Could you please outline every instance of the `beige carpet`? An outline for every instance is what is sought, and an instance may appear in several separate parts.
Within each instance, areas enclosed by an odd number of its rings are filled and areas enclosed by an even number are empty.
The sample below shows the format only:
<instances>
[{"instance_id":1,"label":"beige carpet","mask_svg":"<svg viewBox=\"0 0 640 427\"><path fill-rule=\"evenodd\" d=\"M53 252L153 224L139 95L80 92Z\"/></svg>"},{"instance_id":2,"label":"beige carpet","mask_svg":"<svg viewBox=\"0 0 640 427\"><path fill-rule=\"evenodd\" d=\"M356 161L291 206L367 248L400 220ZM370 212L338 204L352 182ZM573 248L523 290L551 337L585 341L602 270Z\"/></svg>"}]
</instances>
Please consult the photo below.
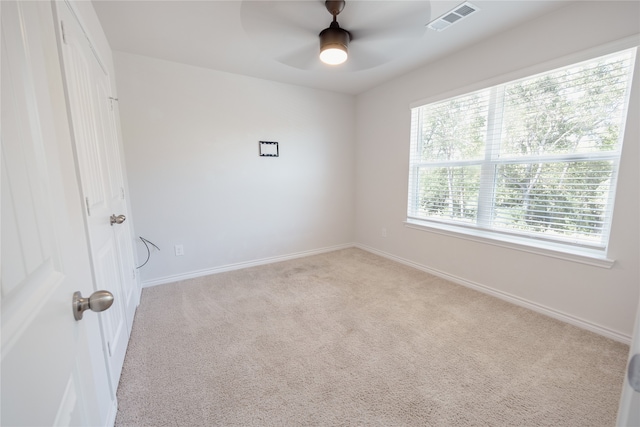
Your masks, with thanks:
<instances>
[{"instance_id":1,"label":"beige carpet","mask_svg":"<svg viewBox=\"0 0 640 427\"><path fill-rule=\"evenodd\" d=\"M118 392L117 426L334 426L341 425L384 426L614 426L628 350L627 346L355 248L144 289L137 315Z\"/></svg>"}]
</instances>

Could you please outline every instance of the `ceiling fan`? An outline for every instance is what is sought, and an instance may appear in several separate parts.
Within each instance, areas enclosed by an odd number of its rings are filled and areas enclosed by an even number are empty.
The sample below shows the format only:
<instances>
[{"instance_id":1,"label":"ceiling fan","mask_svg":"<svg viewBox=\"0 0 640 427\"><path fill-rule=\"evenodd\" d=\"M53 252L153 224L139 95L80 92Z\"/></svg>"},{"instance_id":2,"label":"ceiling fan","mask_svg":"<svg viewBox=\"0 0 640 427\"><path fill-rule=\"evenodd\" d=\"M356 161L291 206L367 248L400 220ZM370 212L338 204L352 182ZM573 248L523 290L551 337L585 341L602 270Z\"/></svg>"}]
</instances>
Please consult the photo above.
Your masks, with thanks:
<instances>
[{"instance_id":1,"label":"ceiling fan","mask_svg":"<svg viewBox=\"0 0 640 427\"><path fill-rule=\"evenodd\" d=\"M430 19L430 1L370 0L335 1L331 0L269 1L250 1L244 0L241 7L241 23L246 33L266 57L298 69L322 71L326 70L357 71L369 69L383 64L402 54L409 52L413 43L421 38ZM326 27L327 11L333 17L330 25ZM325 63L323 57L329 57Z\"/></svg>"},{"instance_id":2,"label":"ceiling fan","mask_svg":"<svg viewBox=\"0 0 640 427\"><path fill-rule=\"evenodd\" d=\"M319 35L320 41L320 53L319 57L322 62L329 65L338 65L344 63L348 57L348 46L351 39L351 35L348 31L341 28L337 21L337 16L343 9L345 5L345 0L325 0L325 6L334 18L329 27L321 31Z\"/></svg>"}]
</instances>

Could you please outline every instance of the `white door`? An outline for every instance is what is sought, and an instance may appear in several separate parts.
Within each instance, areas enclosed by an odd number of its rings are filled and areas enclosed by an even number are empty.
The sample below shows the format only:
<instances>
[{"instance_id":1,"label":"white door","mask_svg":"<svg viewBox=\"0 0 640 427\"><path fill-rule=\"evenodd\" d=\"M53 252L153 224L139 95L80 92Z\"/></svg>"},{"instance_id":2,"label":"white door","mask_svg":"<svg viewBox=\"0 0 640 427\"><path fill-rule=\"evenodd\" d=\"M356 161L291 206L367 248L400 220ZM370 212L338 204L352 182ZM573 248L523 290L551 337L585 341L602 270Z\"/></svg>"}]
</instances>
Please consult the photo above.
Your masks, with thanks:
<instances>
[{"instance_id":1,"label":"white door","mask_svg":"<svg viewBox=\"0 0 640 427\"><path fill-rule=\"evenodd\" d=\"M126 219L128 215L124 191L123 177L117 140L113 107L114 98L111 94L110 79L106 69L81 25L67 3L57 2L58 21L62 35L60 47L63 55L64 73L67 85L67 96L71 118L78 165L82 188L95 279L99 288L110 291L115 297L113 307L100 319L108 359L112 389L115 394L119 381L137 301L131 237ZM113 223L111 216L121 217L125 221Z\"/></svg>"},{"instance_id":2,"label":"white door","mask_svg":"<svg viewBox=\"0 0 640 427\"><path fill-rule=\"evenodd\" d=\"M637 391L632 388L629 381L629 371L626 371L625 376L618 414L617 426L640 426L640 391ZM636 316L636 320L630 350L630 354L627 370L633 370L632 375L637 388L639 383L640 373L640 300ZM636 359L632 362L634 355Z\"/></svg>"},{"instance_id":3,"label":"white door","mask_svg":"<svg viewBox=\"0 0 640 427\"><path fill-rule=\"evenodd\" d=\"M77 290L87 297L94 291L80 195L64 101L63 85L55 37L55 23L50 2L4 1L0 2L1 26L1 230L1 397L0 425L108 425L115 421L116 401L110 390L98 319L106 313L85 313L83 321L76 321L73 316L72 295Z\"/></svg>"}]
</instances>

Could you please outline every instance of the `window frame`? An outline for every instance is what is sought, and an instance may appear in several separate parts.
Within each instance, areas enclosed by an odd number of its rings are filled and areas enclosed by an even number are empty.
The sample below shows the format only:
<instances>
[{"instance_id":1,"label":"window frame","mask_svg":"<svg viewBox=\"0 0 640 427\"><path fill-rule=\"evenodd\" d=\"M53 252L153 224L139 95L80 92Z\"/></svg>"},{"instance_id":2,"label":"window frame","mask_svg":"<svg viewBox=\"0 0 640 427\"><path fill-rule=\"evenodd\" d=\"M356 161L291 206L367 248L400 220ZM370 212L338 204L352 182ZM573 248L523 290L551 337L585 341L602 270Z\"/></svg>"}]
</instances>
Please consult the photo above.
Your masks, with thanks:
<instances>
[{"instance_id":1,"label":"window frame","mask_svg":"<svg viewBox=\"0 0 640 427\"><path fill-rule=\"evenodd\" d=\"M415 163L408 162L409 187L407 191L406 219L404 223L407 228L431 232L443 235L522 251L611 269L616 260L608 258L608 248L611 237L610 230L615 214L615 204L611 210L611 219L607 222L606 239L602 244L589 244L572 242L571 239L548 239L541 236L484 228L480 224L482 218L478 218L475 223L467 225L462 222L433 219L418 218L410 214L418 196L417 183L410 180L418 180L418 175L413 169L426 166L433 167L443 167L480 165L483 171L498 164L521 164L544 159L555 161L576 161L613 160L615 169L613 187L609 195L611 204L616 201L617 179L624 144L625 128L630 114L626 109L623 124L620 130L621 146L619 152L553 154L546 156L534 156L502 158L497 162L493 159L494 153L487 152L484 158L461 160L456 162L446 161L421 162ZM627 98L637 78L638 72L638 38L634 36L551 61L527 68L432 97L414 102L410 106L410 114L418 107L489 89L493 91L508 83L601 57L629 49L635 48L632 57L632 70L630 83L627 89ZM414 148L413 116L411 114L410 147ZM486 179L481 178L480 185L486 185ZM486 141L485 148L493 145Z\"/></svg>"}]
</instances>

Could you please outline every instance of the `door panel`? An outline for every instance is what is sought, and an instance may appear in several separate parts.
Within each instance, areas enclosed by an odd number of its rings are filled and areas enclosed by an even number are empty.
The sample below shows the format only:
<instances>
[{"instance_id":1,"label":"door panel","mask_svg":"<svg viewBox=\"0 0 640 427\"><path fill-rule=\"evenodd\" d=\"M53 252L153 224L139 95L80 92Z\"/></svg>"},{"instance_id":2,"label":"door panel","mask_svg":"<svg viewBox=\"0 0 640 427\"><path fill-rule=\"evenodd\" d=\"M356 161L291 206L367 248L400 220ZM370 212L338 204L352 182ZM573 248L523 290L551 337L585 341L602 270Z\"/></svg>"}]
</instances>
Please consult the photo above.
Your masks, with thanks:
<instances>
[{"instance_id":1,"label":"door panel","mask_svg":"<svg viewBox=\"0 0 640 427\"><path fill-rule=\"evenodd\" d=\"M84 45L83 40L77 40L78 34L71 25L74 21L68 19L64 29L65 33L63 50L65 61L65 73L67 82L69 102L72 110L73 129L78 162L81 169L82 188L88 214L95 220L99 215L106 216L108 211L107 195L103 184L103 178L105 171L103 148L98 139L98 133L96 117L92 113L95 108L96 101L93 89L94 85L92 78L95 65L82 49ZM103 217L101 222L105 222Z\"/></svg>"},{"instance_id":2,"label":"door panel","mask_svg":"<svg viewBox=\"0 0 640 427\"><path fill-rule=\"evenodd\" d=\"M115 418L115 400L109 393L105 359L101 349L98 314L87 315L84 322L74 321L71 303L73 292L91 293L93 288L78 185L65 109L52 10L48 2L1 1L0 6L2 38L1 57L1 155L2 159L1 276L1 391L0 425L106 425Z\"/></svg>"},{"instance_id":3,"label":"door panel","mask_svg":"<svg viewBox=\"0 0 640 427\"><path fill-rule=\"evenodd\" d=\"M139 290L137 284L136 273L136 269L134 265L134 257L131 238L132 234L130 230L130 225L126 221L115 230L116 243L118 248L119 261L121 276L121 280L123 284L122 290L127 324L127 330L130 335L133 323L134 313L138 303L138 294ZM126 212L126 209L122 208L117 212Z\"/></svg>"},{"instance_id":4,"label":"door panel","mask_svg":"<svg viewBox=\"0 0 640 427\"><path fill-rule=\"evenodd\" d=\"M115 368L112 375L113 389L117 390L118 381L126 350L128 339L128 332L126 328L124 306L123 298L115 298L113 304L109 310L103 317L103 326L106 340L106 344L109 357L112 359L111 363ZM94 262L98 287L104 289L111 288L114 295L124 295L120 285L121 281L119 275L117 258L118 260L117 250L112 239L101 247L94 257Z\"/></svg>"},{"instance_id":5,"label":"door panel","mask_svg":"<svg viewBox=\"0 0 640 427\"><path fill-rule=\"evenodd\" d=\"M7 197L3 199L2 210L3 217L2 238L2 248L13 248L8 254L10 260L2 270L1 296L5 299L24 285L27 278L51 255L48 242L50 238L45 234L49 231L41 217L48 215L42 202L44 189L40 180L37 159L43 157L43 147L38 134L31 131L31 126L38 127L38 117L30 113L27 96L34 97L33 87L25 87L27 82L23 81L26 65L9 64L2 62L3 96L2 122L3 126L2 165L2 191ZM2 42L3 57L11 55L25 61L24 45L12 29L3 27ZM7 6L7 13L18 14ZM20 197L29 193L32 197Z\"/></svg>"}]
</instances>

